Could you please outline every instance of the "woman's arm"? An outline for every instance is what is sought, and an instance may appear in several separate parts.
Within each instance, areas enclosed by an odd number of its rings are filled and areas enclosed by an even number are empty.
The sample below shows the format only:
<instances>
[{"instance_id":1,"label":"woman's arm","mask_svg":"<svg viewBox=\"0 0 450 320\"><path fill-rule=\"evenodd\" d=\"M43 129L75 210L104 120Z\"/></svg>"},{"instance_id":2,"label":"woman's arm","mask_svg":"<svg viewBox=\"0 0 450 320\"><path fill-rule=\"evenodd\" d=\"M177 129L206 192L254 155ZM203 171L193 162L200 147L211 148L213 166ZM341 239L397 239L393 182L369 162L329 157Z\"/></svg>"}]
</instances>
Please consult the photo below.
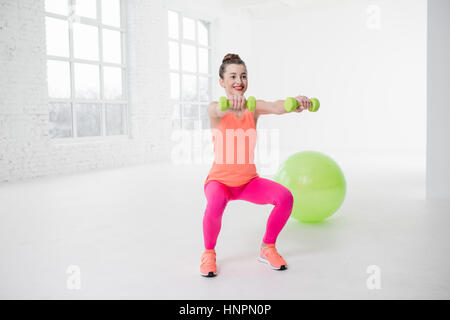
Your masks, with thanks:
<instances>
[{"instance_id":1,"label":"woman's arm","mask_svg":"<svg viewBox=\"0 0 450 320\"><path fill-rule=\"evenodd\" d=\"M256 100L256 107L255 112L256 112L261 115L262 114L280 114L287 113L287 112L284 107L284 100L278 100L273 102L269 102L262 100Z\"/></svg>"},{"instance_id":2,"label":"woman's arm","mask_svg":"<svg viewBox=\"0 0 450 320\"><path fill-rule=\"evenodd\" d=\"M256 100L256 107L255 111L259 114L282 114L287 113L286 108L285 110L284 104L285 100L278 100L273 102L269 102L262 100ZM294 97L299 101L299 107L294 112L300 112L307 109L311 106L311 102L307 97L303 96L298 96Z\"/></svg>"}]
</instances>

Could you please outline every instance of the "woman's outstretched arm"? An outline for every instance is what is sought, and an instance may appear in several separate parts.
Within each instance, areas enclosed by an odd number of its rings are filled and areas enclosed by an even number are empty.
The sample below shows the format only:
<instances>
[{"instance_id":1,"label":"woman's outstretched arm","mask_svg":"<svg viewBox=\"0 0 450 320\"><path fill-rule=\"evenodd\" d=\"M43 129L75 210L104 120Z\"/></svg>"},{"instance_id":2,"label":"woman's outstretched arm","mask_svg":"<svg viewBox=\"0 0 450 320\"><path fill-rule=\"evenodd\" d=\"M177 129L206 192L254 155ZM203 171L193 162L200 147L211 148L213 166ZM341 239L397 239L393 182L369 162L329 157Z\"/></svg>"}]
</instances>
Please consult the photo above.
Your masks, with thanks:
<instances>
[{"instance_id":1,"label":"woman's outstretched arm","mask_svg":"<svg viewBox=\"0 0 450 320\"><path fill-rule=\"evenodd\" d=\"M289 113L285 109L284 104L285 100L278 100L273 102L269 102L262 100L256 100L256 107L255 111L259 114L280 114ZM303 96L299 96L295 97L299 102L299 107L293 112L300 112L307 109L311 106L311 101L307 97Z\"/></svg>"}]
</instances>

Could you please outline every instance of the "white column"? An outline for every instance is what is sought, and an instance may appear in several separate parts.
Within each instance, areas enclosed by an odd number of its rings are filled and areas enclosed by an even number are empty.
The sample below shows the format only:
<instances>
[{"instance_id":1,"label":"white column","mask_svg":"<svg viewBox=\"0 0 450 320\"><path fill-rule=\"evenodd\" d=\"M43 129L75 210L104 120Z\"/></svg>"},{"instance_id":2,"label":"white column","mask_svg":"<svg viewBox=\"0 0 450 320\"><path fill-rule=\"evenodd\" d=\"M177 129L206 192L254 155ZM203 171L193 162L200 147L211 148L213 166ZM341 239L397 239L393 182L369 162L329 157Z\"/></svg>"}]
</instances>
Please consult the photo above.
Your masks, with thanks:
<instances>
[{"instance_id":1,"label":"white column","mask_svg":"<svg viewBox=\"0 0 450 320\"><path fill-rule=\"evenodd\" d=\"M427 199L450 199L450 0L428 0L427 63L427 170L426 174L427 178Z\"/></svg>"}]
</instances>

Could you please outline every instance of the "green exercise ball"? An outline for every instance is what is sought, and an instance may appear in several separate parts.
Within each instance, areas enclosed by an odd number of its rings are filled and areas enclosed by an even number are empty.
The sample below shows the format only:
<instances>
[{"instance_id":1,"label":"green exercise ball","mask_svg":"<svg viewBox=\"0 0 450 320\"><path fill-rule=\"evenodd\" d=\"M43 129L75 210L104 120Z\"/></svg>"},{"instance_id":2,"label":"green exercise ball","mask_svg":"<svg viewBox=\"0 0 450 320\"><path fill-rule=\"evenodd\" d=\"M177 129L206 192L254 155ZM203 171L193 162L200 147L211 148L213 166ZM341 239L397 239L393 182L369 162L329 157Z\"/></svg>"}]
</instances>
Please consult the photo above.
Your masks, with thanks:
<instances>
[{"instance_id":1,"label":"green exercise ball","mask_svg":"<svg viewBox=\"0 0 450 320\"><path fill-rule=\"evenodd\" d=\"M289 189L293 195L294 201L291 216L300 221L305 222L320 222L335 213L343 203L346 192L346 181L343 172L335 161L331 158L323 153L312 151L305 151L293 154L284 161L279 168L275 176L274 180Z\"/></svg>"}]
</instances>

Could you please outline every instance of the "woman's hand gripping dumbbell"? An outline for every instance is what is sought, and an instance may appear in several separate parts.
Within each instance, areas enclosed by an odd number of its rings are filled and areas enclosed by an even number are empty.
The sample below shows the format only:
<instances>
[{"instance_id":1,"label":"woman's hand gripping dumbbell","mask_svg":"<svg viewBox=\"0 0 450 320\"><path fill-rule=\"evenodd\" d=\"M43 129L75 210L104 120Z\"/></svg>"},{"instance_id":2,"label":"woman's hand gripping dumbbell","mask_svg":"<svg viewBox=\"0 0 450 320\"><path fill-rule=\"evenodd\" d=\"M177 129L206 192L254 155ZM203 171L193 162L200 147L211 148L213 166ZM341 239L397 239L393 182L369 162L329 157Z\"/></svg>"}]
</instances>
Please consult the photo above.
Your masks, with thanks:
<instances>
[{"instance_id":1,"label":"woman's hand gripping dumbbell","mask_svg":"<svg viewBox=\"0 0 450 320\"><path fill-rule=\"evenodd\" d=\"M285 110L288 112L292 112L296 110L300 105L299 101L296 98L290 97L286 99L284 103ZM312 98L308 99L311 101L311 106L307 109L311 112L317 112L320 106L320 103L318 99L316 98Z\"/></svg>"},{"instance_id":2,"label":"woman's hand gripping dumbbell","mask_svg":"<svg viewBox=\"0 0 450 320\"><path fill-rule=\"evenodd\" d=\"M223 112L232 107L232 103L225 97L224 98L223 96L219 98L219 102L220 110L221 111ZM248 97L245 104L248 110L250 111L254 111L256 107L256 101L255 97L251 96L249 97Z\"/></svg>"}]
</instances>

